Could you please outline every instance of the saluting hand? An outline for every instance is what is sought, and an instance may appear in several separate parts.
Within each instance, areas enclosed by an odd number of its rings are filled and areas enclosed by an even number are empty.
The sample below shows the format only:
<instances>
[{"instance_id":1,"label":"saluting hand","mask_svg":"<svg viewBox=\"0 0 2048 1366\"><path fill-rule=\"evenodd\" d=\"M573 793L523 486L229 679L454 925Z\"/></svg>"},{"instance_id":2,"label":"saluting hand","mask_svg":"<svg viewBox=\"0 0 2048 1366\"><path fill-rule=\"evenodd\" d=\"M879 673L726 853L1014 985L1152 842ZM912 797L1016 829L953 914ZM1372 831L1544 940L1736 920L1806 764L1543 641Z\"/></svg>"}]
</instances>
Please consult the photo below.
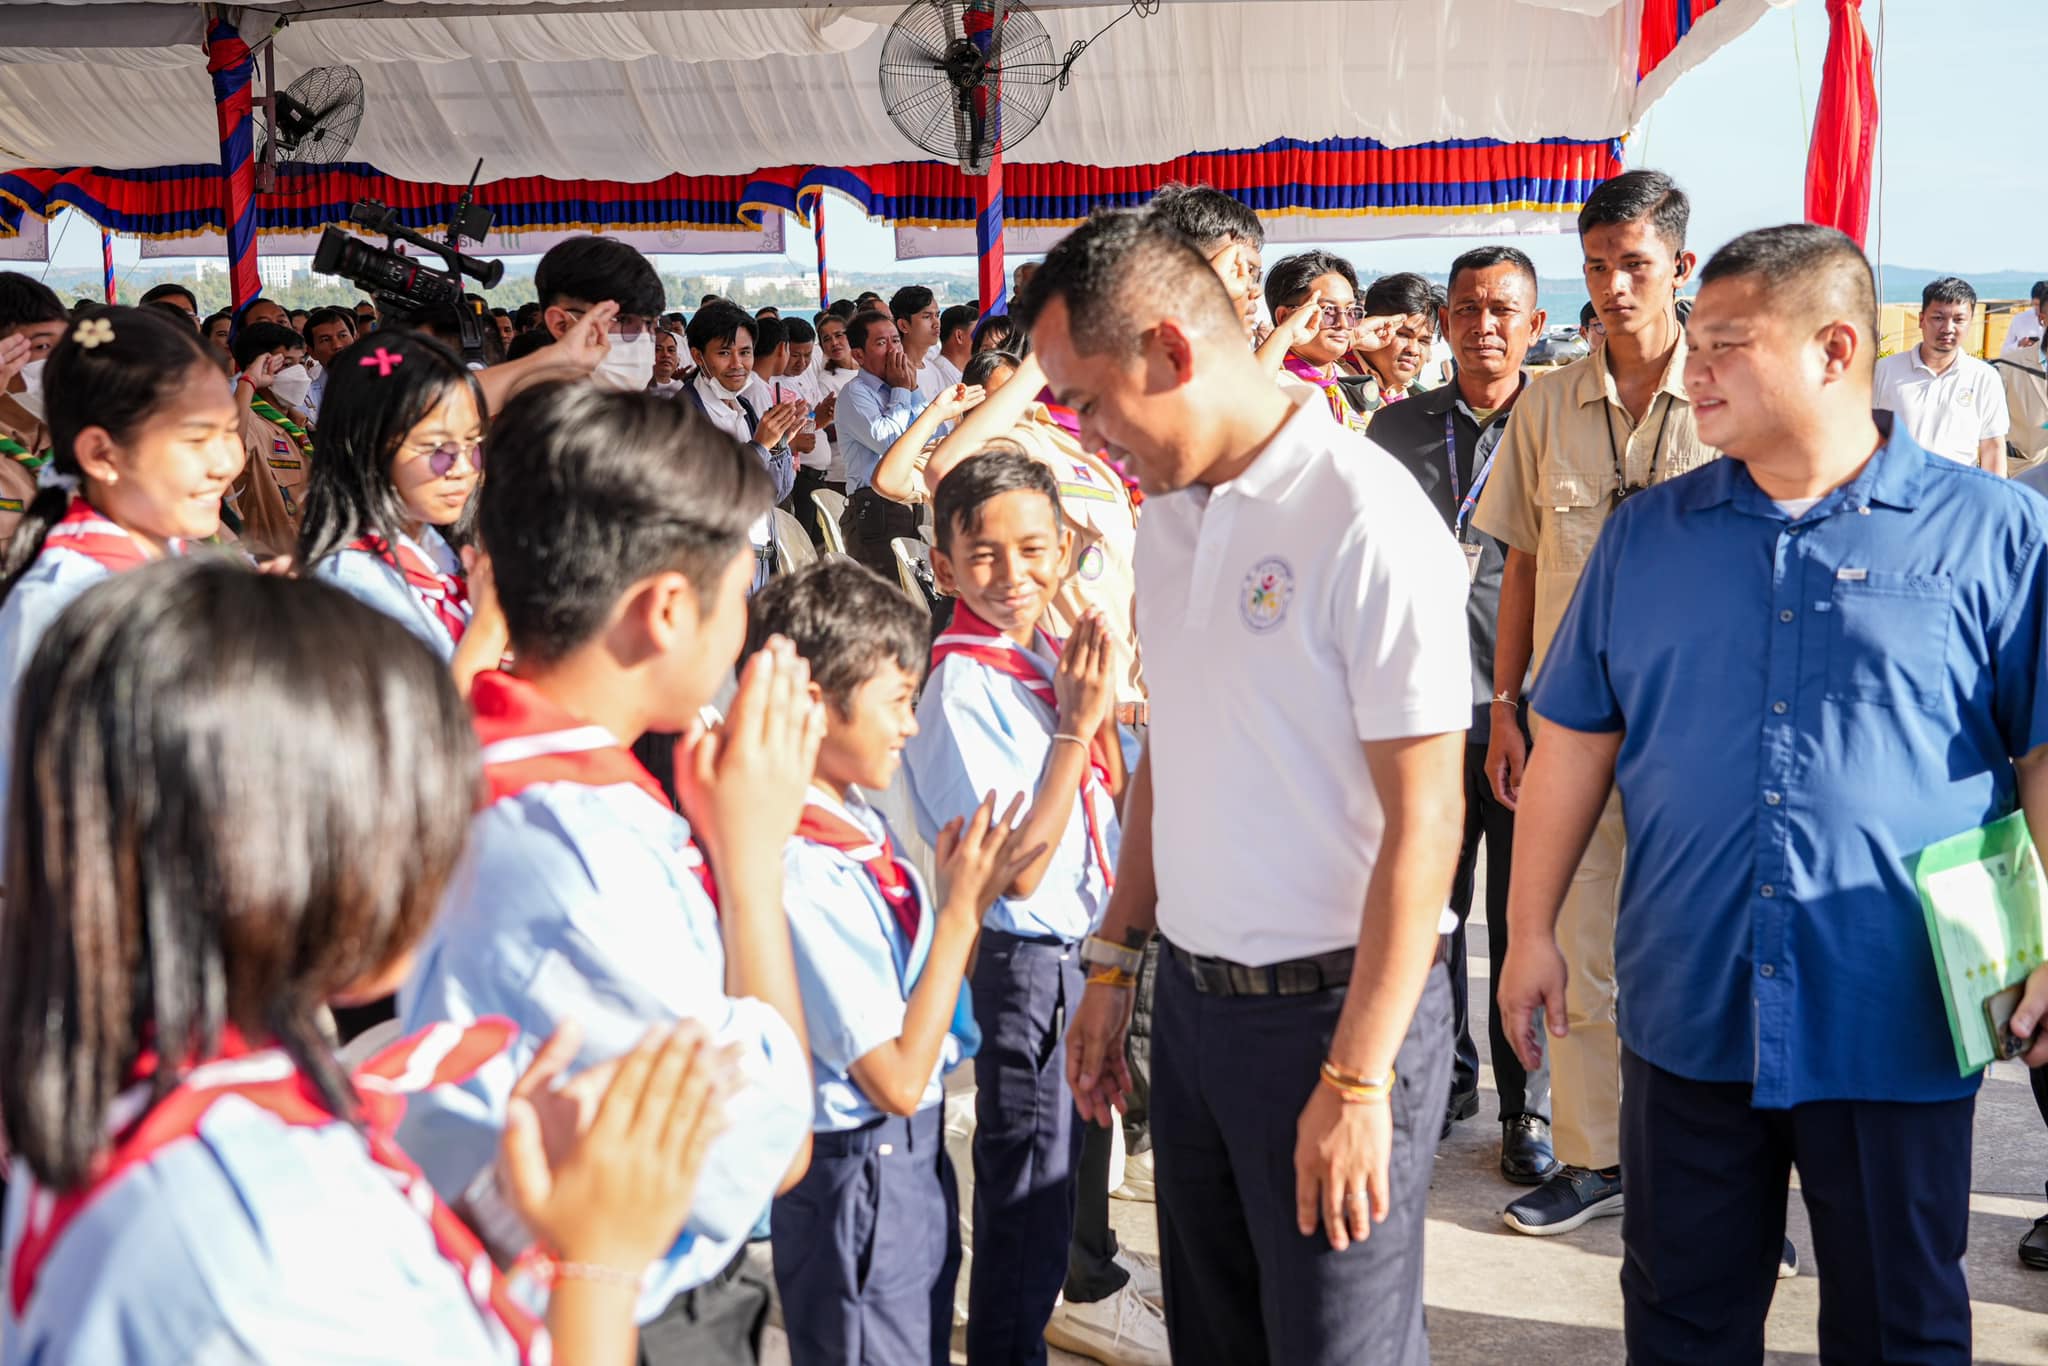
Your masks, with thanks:
<instances>
[{"instance_id":1,"label":"saluting hand","mask_svg":"<svg viewBox=\"0 0 2048 1366\"><path fill-rule=\"evenodd\" d=\"M0 340L0 392L4 392L13 379L30 362L32 345L28 336L16 330Z\"/></svg>"},{"instance_id":2,"label":"saluting hand","mask_svg":"<svg viewBox=\"0 0 2048 1366\"><path fill-rule=\"evenodd\" d=\"M548 350L551 359L558 363L564 376L578 378L589 375L604 361L610 352L609 325L621 310L617 301L605 301L594 306L571 326Z\"/></svg>"},{"instance_id":3,"label":"saluting hand","mask_svg":"<svg viewBox=\"0 0 2048 1366\"><path fill-rule=\"evenodd\" d=\"M1289 349L1304 345L1315 338L1322 331L1321 289L1313 290L1305 302L1277 324L1274 330L1285 334L1285 342Z\"/></svg>"}]
</instances>

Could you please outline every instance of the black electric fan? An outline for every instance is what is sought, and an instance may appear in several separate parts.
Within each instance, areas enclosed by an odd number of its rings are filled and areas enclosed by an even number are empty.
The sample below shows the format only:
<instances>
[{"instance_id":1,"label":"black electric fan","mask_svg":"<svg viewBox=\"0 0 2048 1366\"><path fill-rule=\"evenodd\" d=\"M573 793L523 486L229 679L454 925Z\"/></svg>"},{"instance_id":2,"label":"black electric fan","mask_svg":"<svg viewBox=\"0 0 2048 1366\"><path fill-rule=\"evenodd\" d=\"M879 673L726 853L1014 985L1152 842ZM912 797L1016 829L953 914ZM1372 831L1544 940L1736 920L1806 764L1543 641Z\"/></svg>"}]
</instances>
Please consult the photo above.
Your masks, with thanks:
<instances>
[{"instance_id":1,"label":"black electric fan","mask_svg":"<svg viewBox=\"0 0 2048 1366\"><path fill-rule=\"evenodd\" d=\"M879 75L887 113L905 136L925 152L956 162L967 175L985 174L997 146L1012 148L1039 125L1068 65L1054 54L1053 44L1041 22L1021 0L916 0L894 21L883 44Z\"/></svg>"},{"instance_id":2,"label":"black electric fan","mask_svg":"<svg viewBox=\"0 0 2048 1366\"><path fill-rule=\"evenodd\" d=\"M356 69L347 66L330 66L309 70L280 92L274 88L264 101L268 118L267 136L259 156L259 164L267 170L279 164L328 165L340 162L350 149L362 117L364 105L363 81Z\"/></svg>"}]
</instances>

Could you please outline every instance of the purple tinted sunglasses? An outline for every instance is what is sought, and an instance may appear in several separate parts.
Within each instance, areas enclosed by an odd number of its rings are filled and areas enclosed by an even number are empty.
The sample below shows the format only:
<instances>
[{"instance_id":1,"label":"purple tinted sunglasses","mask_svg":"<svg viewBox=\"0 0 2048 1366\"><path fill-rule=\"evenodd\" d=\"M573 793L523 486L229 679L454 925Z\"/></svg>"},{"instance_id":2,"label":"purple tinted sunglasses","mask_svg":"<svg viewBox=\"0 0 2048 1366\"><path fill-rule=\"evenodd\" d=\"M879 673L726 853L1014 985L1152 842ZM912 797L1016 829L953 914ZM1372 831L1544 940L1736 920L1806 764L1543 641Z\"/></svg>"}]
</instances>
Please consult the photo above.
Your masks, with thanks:
<instances>
[{"instance_id":1,"label":"purple tinted sunglasses","mask_svg":"<svg viewBox=\"0 0 2048 1366\"><path fill-rule=\"evenodd\" d=\"M443 442L426 453L427 466L435 478L445 478L465 453L472 468L481 474L483 446L481 442L463 443Z\"/></svg>"}]
</instances>

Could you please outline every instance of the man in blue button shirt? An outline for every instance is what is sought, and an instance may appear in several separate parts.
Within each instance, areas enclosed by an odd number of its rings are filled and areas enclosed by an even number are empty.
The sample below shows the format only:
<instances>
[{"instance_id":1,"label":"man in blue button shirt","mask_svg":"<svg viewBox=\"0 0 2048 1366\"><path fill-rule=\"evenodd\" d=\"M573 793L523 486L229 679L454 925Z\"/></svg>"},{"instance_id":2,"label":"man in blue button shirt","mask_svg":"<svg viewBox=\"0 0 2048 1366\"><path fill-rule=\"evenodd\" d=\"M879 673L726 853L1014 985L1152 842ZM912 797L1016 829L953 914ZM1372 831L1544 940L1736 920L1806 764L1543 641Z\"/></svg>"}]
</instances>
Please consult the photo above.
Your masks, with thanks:
<instances>
[{"instance_id":1,"label":"man in blue button shirt","mask_svg":"<svg viewBox=\"0 0 2048 1366\"><path fill-rule=\"evenodd\" d=\"M1702 274L1685 380L1703 439L1731 457L1634 496L1605 525L1533 699L1547 727L1523 788L1510 909L1511 949L1500 993L1510 1038L1532 1066L1543 1050L1535 1009L1564 1034L1566 973L1552 933L1556 911L1611 786L1622 794L1630 852L1615 936L1623 1061L1622 1154L1631 1189L1623 1227L1627 1354L1633 1363L1761 1361L1791 1165L1798 1164L1822 1283L1821 1352L1830 1361L1967 1362L1971 1326L1964 1271L1975 1076L1959 1077L1911 867L1918 850L2024 806L2038 837L2048 834L2048 691L2043 687L2047 516L2023 489L1928 453L1870 404L1877 314L1870 268L1851 240L1832 230L1800 225L1751 232L1720 250Z\"/></svg>"},{"instance_id":2,"label":"man in blue button shirt","mask_svg":"<svg viewBox=\"0 0 2048 1366\"><path fill-rule=\"evenodd\" d=\"M849 502L842 520L842 533L849 556L893 580L896 576L891 539L919 535L916 510L882 496L872 488L873 475L882 458L915 421L926 400L917 392L915 371L903 349L895 322L885 313L875 310L858 313L847 326L847 338L862 372L843 388L838 405L836 431L845 457Z\"/></svg>"}]
</instances>

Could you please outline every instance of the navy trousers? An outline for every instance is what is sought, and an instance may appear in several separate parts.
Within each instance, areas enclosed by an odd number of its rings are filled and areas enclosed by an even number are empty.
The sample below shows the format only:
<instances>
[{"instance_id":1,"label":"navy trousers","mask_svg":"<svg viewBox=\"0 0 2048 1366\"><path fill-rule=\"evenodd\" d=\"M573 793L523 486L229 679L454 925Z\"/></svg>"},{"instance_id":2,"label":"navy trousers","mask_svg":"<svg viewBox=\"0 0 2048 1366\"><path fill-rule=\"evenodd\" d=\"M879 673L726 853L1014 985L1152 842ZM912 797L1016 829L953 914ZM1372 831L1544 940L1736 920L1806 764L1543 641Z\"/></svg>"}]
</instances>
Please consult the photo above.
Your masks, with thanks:
<instances>
[{"instance_id":1,"label":"navy trousers","mask_svg":"<svg viewBox=\"0 0 2048 1366\"><path fill-rule=\"evenodd\" d=\"M974 1012L983 1040L974 1062L977 1091L974 1141L973 1240L966 1347L969 1366L1039 1366L1048 1359L1043 1333L1067 1275L1069 1246L1075 1223L1075 1180L1084 1132L1064 1076L1064 1026L1083 989L1078 946L1036 941L984 930L971 979Z\"/></svg>"},{"instance_id":2,"label":"navy trousers","mask_svg":"<svg viewBox=\"0 0 2048 1366\"><path fill-rule=\"evenodd\" d=\"M1725 1366L1764 1360L1764 1325L1775 1287L1790 1169L1796 1162L1813 1230L1813 1262L1820 1284L1819 1338L1822 1363L1961 1366L1971 1358L1970 1306L1964 1277L1974 1098L1935 1103L1813 1102L1781 1110L1754 1109L1749 1085L1691 1081L1663 1070L1622 1049L1621 1157L1629 1188L1623 1217L1625 1336L1631 1366L1694 1362Z\"/></svg>"},{"instance_id":3,"label":"navy trousers","mask_svg":"<svg viewBox=\"0 0 2048 1366\"><path fill-rule=\"evenodd\" d=\"M799 1184L773 1202L771 1213L772 1254L793 1366L944 1366L949 1361L953 1295L960 1259L957 1183L943 1144L943 1106L934 1104L911 1118L888 1117L859 1130L814 1135L811 1164Z\"/></svg>"},{"instance_id":4,"label":"navy trousers","mask_svg":"<svg viewBox=\"0 0 2048 1366\"><path fill-rule=\"evenodd\" d=\"M1425 1208L1451 1070L1450 989L1443 965L1434 966L1395 1061L1390 1216L1363 1242L1334 1253L1321 1229L1305 1238L1296 1225L1294 1154L1298 1119L1313 1092L1347 993L1343 987L1305 996L1216 997L1198 992L1191 974L1170 949L1160 957L1152 1046L1152 1113L1157 1201L1169 1336L1174 1366L1422 1366L1429 1358L1422 1311Z\"/></svg>"}]
</instances>

